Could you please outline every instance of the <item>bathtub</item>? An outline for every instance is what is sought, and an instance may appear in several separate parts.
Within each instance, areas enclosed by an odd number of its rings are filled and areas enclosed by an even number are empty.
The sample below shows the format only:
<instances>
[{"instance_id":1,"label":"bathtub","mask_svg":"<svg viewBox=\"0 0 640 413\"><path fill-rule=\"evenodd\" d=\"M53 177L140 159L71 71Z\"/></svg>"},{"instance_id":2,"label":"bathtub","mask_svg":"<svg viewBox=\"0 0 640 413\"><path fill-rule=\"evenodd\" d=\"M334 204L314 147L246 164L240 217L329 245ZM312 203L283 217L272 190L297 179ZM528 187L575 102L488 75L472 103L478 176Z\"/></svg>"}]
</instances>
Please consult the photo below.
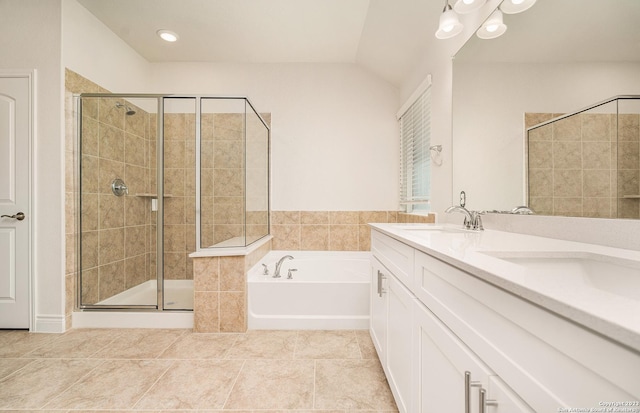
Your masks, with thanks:
<instances>
[{"instance_id":1,"label":"bathtub","mask_svg":"<svg viewBox=\"0 0 640 413\"><path fill-rule=\"evenodd\" d=\"M247 286L248 302L248 329L369 329L370 261L370 252L292 251L271 251L248 272ZM295 259L284 261L280 269L281 278L273 278L276 260L286 255L291 255ZM292 274L294 279L287 279L288 269L297 269ZM263 264L267 265L270 275L263 275Z\"/></svg>"}]
</instances>

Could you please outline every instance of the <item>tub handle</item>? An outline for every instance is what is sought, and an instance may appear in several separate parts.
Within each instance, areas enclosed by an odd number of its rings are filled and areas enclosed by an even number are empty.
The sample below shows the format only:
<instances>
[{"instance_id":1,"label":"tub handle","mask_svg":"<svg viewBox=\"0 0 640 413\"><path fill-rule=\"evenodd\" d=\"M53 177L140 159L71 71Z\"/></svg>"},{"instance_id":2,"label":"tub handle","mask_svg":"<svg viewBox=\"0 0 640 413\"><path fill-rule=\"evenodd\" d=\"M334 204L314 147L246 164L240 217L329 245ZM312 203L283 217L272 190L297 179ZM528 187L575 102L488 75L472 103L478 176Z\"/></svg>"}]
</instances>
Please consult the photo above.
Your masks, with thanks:
<instances>
[{"instance_id":1,"label":"tub handle","mask_svg":"<svg viewBox=\"0 0 640 413\"><path fill-rule=\"evenodd\" d=\"M293 279L292 271L293 273L293 271L297 271L297 269L288 269L288 272L287 279Z\"/></svg>"},{"instance_id":2,"label":"tub handle","mask_svg":"<svg viewBox=\"0 0 640 413\"><path fill-rule=\"evenodd\" d=\"M382 284L382 280L387 278L386 277L379 269L377 272L377 278L378 276L377 283L377 292L380 298L385 291L383 289Z\"/></svg>"},{"instance_id":3,"label":"tub handle","mask_svg":"<svg viewBox=\"0 0 640 413\"><path fill-rule=\"evenodd\" d=\"M263 273L261 274L265 275L269 275L269 270L266 264L262 263L264 264L260 264L263 266Z\"/></svg>"}]
</instances>

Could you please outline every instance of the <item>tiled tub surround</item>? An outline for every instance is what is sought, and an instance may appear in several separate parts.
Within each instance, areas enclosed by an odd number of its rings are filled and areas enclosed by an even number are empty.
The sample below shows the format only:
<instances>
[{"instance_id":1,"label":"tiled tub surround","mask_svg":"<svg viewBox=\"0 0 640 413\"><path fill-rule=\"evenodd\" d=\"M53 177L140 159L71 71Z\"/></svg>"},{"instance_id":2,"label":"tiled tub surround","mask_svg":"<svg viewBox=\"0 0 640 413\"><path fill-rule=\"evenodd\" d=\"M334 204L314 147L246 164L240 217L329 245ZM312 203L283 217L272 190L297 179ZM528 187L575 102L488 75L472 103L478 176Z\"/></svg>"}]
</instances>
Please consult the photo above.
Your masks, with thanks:
<instances>
[{"instance_id":1,"label":"tiled tub surround","mask_svg":"<svg viewBox=\"0 0 640 413\"><path fill-rule=\"evenodd\" d=\"M537 213L545 215L561 215L608 218L640 218L640 201L636 199L626 199L622 196L640 192L640 127L638 114L605 114L583 113L549 124L531 131L528 144L529 195L530 205ZM558 116L560 114L526 113L525 126L530 127Z\"/></svg>"},{"instance_id":2,"label":"tiled tub surround","mask_svg":"<svg viewBox=\"0 0 640 413\"><path fill-rule=\"evenodd\" d=\"M246 286L247 272L265 255L271 250L271 239L246 255L228 256L200 256L194 257L194 331L202 333L223 332L245 332L247 328L247 303Z\"/></svg>"},{"instance_id":3,"label":"tiled tub surround","mask_svg":"<svg viewBox=\"0 0 640 413\"><path fill-rule=\"evenodd\" d=\"M243 334L194 334L186 330L146 330L74 329L62 334L37 334L19 331L0 331L0 410L85 411L93 410L130 411L195 411L251 413L349 413L398 412L367 331L357 330L331 331L254 331Z\"/></svg>"},{"instance_id":4,"label":"tiled tub surround","mask_svg":"<svg viewBox=\"0 0 640 413\"><path fill-rule=\"evenodd\" d=\"M407 214L396 211L272 211L271 219L271 233L274 238L273 243L273 249L280 250L333 251L370 251L370 229L367 223L431 223L435 222L435 215L419 215Z\"/></svg>"},{"instance_id":5,"label":"tiled tub surround","mask_svg":"<svg viewBox=\"0 0 640 413\"><path fill-rule=\"evenodd\" d=\"M368 251L370 247L370 230L367 223L374 222L435 222L435 215L422 216L407 214L391 211L271 211L271 224L272 240L247 256L194 257L194 332L245 332L247 327L247 305L246 286L247 272L269 251L286 249L292 251L302 250L329 251Z\"/></svg>"}]
</instances>

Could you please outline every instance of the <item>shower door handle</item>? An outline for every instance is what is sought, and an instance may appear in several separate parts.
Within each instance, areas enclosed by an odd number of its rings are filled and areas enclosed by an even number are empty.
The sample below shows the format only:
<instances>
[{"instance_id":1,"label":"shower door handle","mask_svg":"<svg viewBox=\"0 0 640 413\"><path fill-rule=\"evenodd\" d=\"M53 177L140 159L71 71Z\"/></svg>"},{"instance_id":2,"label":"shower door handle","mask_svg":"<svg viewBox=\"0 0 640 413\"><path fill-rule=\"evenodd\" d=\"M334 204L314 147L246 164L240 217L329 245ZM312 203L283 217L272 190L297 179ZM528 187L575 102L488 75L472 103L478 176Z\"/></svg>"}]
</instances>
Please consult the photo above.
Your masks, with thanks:
<instances>
[{"instance_id":1,"label":"shower door handle","mask_svg":"<svg viewBox=\"0 0 640 413\"><path fill-rule=\"evenodd\" d=\"M19 221L21 221L25 219L25 215L23 212L19 212L13 215L1 215L0 218L10 218L15 219Z\"/></svg>"}]
</instances>

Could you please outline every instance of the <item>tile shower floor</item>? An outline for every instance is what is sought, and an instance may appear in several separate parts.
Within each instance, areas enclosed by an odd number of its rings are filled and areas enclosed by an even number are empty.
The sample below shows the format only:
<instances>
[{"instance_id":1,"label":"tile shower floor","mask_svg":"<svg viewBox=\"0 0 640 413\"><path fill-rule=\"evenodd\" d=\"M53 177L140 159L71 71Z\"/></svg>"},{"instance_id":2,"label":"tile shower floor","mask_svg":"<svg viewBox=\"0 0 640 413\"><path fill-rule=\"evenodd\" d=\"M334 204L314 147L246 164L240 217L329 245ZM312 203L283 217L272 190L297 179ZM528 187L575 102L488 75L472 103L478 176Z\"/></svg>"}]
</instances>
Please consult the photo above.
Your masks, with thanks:
<instances>
[{"instance_id":1,"label":"tile shower floor","mask_svg":"<svg viewBox=\"0 0 640 413\"><path fill-rule=\"evenodd\" d=\"M252 331L242 334L213 334L193 333L187 330L167 330L75 329L62 334L35 334L22 331L0 331L0 410L77 411L97 410L126 411L130 410L156 412L160 410L259 413L342 413L397 412L396 406L373 346L368 331Z\"/></svg>"}]
</instances>

